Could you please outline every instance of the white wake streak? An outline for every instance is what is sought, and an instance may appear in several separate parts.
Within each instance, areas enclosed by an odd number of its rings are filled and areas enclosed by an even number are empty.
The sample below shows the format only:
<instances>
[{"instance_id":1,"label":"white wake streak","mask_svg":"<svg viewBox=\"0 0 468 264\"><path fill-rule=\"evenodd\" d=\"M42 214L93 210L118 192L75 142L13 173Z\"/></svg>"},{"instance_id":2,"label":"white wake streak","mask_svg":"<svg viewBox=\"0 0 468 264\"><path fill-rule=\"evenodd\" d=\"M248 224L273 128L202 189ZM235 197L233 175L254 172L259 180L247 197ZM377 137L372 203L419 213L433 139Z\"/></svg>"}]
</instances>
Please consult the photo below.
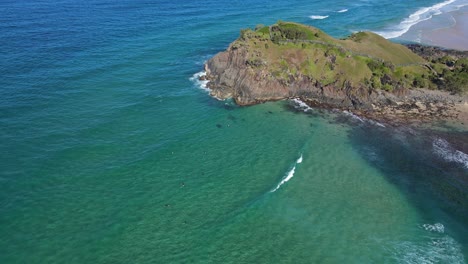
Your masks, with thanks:
<instances>
[{"instance_id":1,"label":"white wake streak","mask_svg":"<svg viewBox=\"0 0 468 264\"><path fill-rule=\"evenodd\" d=\"M325 19L329 17L328 15L326 16L315 15L311 15L310 18L314 20L320 20Z\"/></svg>"},{"instance_id":2,"label":"white wake streak","mask_svg":"<svg viewBox=\"0 0 468 264\"><path fill-rule=\"evenodd\" d=\"M302 163L303 159L302 153L301 156L297 159L296 164L287 174L276 187L272 190L269 192L274 192L278 190L283 184L287 182L291 179L293 178L295 171L297 163L298 164Z\"/></svg>"}]
</instances>

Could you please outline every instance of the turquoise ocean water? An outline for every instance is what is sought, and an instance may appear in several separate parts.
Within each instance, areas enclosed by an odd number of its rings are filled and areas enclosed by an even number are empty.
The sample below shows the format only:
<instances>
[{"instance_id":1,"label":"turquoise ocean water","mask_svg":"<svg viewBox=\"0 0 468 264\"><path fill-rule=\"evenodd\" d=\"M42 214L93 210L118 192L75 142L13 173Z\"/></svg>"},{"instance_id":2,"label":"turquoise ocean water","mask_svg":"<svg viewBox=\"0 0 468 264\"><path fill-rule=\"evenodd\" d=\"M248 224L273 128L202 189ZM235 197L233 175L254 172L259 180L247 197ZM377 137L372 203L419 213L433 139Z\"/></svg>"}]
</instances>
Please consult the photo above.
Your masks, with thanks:
<instances>
[{"instance_id":1,"label":"turquoise ocean water","mask_svg":"<svg viewBox=\"0 0 468 264\"><path fill-rule=\"evenodd\" d=\"M193 76L202 71L204 61L225 48L238 36L240 29L285 20L300 22L319 27L338 38L360 30L372 30L391 37L402 34L414 23L466 5L466 1L346 1L342 0L324 1L184 1L55 1L3 0L0 6L0 263L466 263L468 256L468 160L467 131L451 128L428 131L377 123L342 112L300 108L300 102L284 101L244 107L211 98Z\"/></svg>"}]
</instances>

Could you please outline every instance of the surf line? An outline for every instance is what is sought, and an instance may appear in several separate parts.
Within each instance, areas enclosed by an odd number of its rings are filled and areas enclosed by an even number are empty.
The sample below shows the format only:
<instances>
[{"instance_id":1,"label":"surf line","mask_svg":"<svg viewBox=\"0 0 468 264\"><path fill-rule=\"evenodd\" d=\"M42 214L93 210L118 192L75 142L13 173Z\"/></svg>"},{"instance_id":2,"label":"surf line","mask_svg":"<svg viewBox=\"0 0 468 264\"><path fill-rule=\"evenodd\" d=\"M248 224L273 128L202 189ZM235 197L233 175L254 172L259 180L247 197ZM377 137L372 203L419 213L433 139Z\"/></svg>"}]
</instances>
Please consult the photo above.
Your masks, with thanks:
<instances>
[{"instance_id":1,"label":"surf line","mask_svg":"<svg viewBox=\"0 0 468 264\"><path fill-rule=\"evenodd\" d=\"M299 158L296 160L295 164L291 170L286 174L278 185L274 189L269 192L272 193L278 190L282 185L290 180L294 175L297 164L298 164L302 163L303 159L303 155L301 154Z\"/></svg>"},{"instance_id":2,"label":"surf line","mask_svg":"<svg viewBox=\"0 0 468 264\"><path fill-rule=\"evenodd\" d=\"M310 15L312 16L308 16L313 20L321 20L325 19L329 17L329 15L322 16L320 15Z\"/></svg>"},{"instance_id":3,"label":"surf line","mask_svg":"<svg viewBox=\"0 0 468 264\"><path fill-rule=\"evenodd\" d=\"M423 21L431 19L433 16L437 15L442 14L441 9L446 6L452 4L458 0L446 0L448 1L441 2L429 7L425 7L421 8L402 21L391 30L375 32L376 33L387 39L396 38L401 36L410 30L410 28L419 23Z\"/></svg>"}]
</instances>

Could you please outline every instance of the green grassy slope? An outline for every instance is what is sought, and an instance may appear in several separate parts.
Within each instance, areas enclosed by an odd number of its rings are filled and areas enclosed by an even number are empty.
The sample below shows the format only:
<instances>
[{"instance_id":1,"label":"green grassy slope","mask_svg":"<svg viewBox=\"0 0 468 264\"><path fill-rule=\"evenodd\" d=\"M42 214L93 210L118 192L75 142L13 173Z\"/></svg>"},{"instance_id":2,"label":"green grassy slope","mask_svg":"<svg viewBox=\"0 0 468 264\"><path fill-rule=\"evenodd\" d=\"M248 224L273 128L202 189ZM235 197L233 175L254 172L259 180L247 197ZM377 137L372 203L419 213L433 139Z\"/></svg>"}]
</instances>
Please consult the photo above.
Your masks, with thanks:
<instances>
[{"instance_id":1,"label":"green grassy slope","mask_svg":"<svg viewBox=\"0 0 468 264\"><path fill-rule=\"evenodd\" d=\"M241 31L241 37L231 44L231 48L244 48L248 51L249 57L246 63L252 68L268 70L272 76L286 83L293 81L298 76L307 76L323 85L333 85L339 88L350 84L354 86L365 86L375 89L393 90L395 87L408 88L420 87L433 89L446 87L439 83L444 80L444 74L451 73L455 70L442 63L432 65L427 61L402 45L391 42L374 33L368 32L360 32L352 35L346 39L338 40L316 28L296 23L280 21L272 26L257 26L255 30L247 29ZM463 73L467 65L462 64L458 70Z\"/></svg>"}]
</instances>

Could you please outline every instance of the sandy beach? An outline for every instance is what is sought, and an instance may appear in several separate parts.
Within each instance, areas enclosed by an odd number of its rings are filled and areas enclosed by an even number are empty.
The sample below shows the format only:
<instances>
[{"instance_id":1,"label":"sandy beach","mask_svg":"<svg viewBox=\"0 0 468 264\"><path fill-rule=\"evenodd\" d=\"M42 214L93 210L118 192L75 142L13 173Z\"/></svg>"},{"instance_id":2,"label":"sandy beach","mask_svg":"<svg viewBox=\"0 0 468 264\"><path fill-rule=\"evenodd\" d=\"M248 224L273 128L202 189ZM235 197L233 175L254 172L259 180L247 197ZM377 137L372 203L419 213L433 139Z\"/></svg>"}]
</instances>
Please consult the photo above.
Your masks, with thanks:
<instances>
[{"instance_id":1,"label":"sandy beach","mask_svg":"<svg viewBox=\"0 0 468 264\"><path fill-rule=\"evenodd\" d=\"M452 27L433 30L424 34L425 39L427 39L431 42L430 44L437 46L445 47L453 49L462 50L468 50L468 11L461 13L457 12L453 12L452 17L454 20L454 24Z\"/></svg>"},{"instance_id":2,"label":"sandy beach","mask_svg":"<svg viewBox=\"0 0 468 264\"><path fill-rule=\"evenodd\" d=\"M437 15L428 20L419 23L413 26L408 32L401 36L401 39L418 42L418 43L452 49L468 51L468 5L458 10Z\"/></svg>"},{"instance_id":3,"label":"sandy beach","mask_svg":"<svg viewBox=\"0 0 468 264\"><path fill-rule=\"evenodd\" d=\"M439 15L434 15L432 18L414 25L408 32L401 36L401 39L420 43L432 46L437 46L443 48L468 51L468 6L464 6L457 10L451 12L443 13ZM447 109L447 122L460 125L464 127L468 127L468 104L465 96L463 100L452 105Z\"/></svg>"}]
</instances>

